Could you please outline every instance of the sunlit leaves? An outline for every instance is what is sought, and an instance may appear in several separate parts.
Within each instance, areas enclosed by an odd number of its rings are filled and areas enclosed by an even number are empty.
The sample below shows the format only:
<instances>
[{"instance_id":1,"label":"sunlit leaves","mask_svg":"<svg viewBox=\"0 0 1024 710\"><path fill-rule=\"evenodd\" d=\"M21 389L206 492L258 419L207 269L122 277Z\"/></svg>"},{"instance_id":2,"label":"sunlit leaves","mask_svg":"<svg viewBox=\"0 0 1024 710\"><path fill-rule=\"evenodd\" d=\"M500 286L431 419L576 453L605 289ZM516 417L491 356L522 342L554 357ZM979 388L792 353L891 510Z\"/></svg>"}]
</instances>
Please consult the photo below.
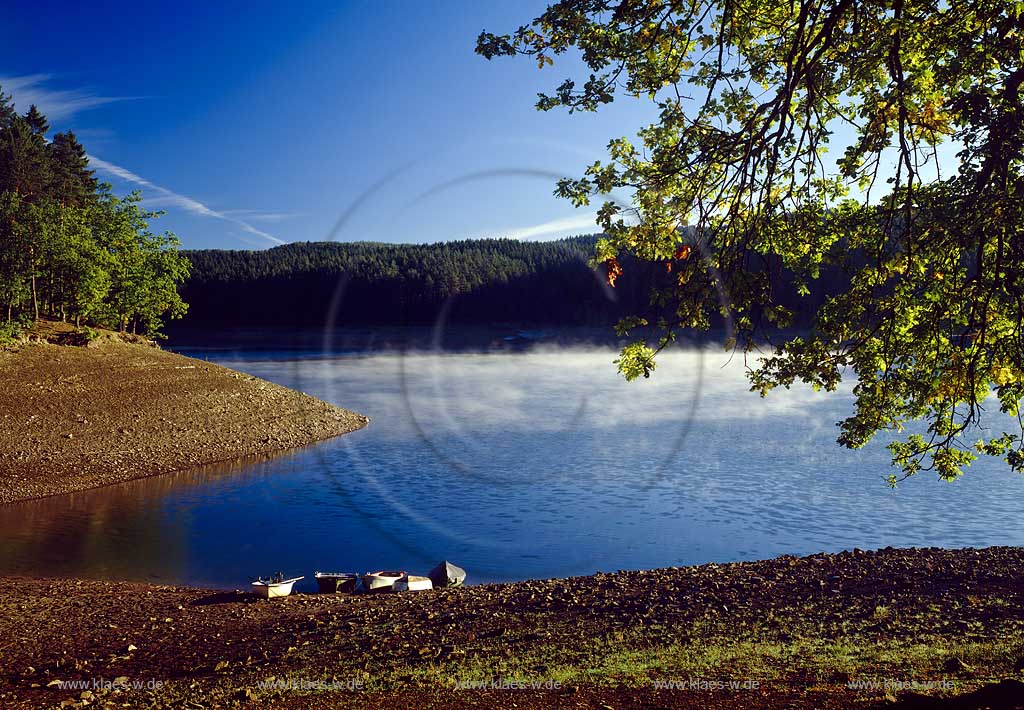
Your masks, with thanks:
<instances>
[{"instance_id":1,"label":"sunlit leaves","mask_svg":"<svg viewBox=\"0 0 1024 710\"><path fill-rule=\"evenodd\" d=\"M640 341L627 345L622 351L619 358L614 361L620 373L630 382L642 376L648 379L655 368L655 351L644 342Z\"/></svg>"},{"instance_id":2,"label":"sunlit leaves","mask_svg":"<svg viewBox=\"0 0 1024 710\"><path fill-rule=\"evenodd\" d=\"M477 51L487 57L517 54L546 59L574 50L590 71L584 82L567 79L537 103L543 109L595 110L621 92L653 102L659 120L608 144L608 160L591 164L580 178L560 181L556 193L578 205L619 190L633 199L628 221L619 202L606 201L597 218L604 232L595 261L609 269L624 254L665 265L674 286L652 292L650 319L668 332L729 322L742 349L752 351L767 328L787 328L795 315L780 293L814 302L814 323L798 336L782 340L751 374L753 389L762 393L799 382L830 391L847 375L856 379L854 413L841 424L840 443L862 447L877 434L921 421L923 432L890 446L903 477L929 468L945 479L955 478L977 452L1003 457L1014 470L1021 470L1020 439L993 438L976 450L963 439L982 420L983 404L994 390L1002 414L1017 417L1022 396L1024 299L1024 67L1021 54L1020 3L997 0L969 4L914 0L878 4L852 0L775 3L709 0L561 0L511 36L481 35ZM656 351L636 343L624 350L618 366L630 378L650 375ZM938 163L936 146L951 139L960 145L959 167Z\"/></svg>"},{"instance_id":3,"label":"sunlit leaves","mask_svg":"<svg viewBox=\"0 0 1024 710\"><path fill-rule=\"evenodd\" d=\"M616 281L623 271L616 257L611 257L604 263L606 275L606 281L608 285L614 288Z\"/></svg>"}]
</instances>

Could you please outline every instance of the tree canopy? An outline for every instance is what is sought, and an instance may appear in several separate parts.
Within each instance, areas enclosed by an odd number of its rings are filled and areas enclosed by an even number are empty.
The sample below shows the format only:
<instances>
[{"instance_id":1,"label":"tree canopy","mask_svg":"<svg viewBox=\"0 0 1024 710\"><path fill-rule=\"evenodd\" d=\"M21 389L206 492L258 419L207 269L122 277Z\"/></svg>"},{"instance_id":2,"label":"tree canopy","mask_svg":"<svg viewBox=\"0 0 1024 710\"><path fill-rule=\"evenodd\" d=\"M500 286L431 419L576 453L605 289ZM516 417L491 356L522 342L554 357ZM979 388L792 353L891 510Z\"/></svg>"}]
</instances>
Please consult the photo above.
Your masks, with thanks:
<instances>
[{"instance_id":1,"label":"tree canopy","mask_svg":"<svg viewBox=\"0 0 1024 710\"><path fill-rule=\"evenodd\" d=\"M10 98L0 89L0 303L6 311L6 332L15 322L45 316L158 335L164 318L180 317L187 308L176 288L188 275L189 262L177 253L178 239L172 234L155 235L149 231L148 221L159 214L142 209L138 193L122 199L113 196L108 185L100 184L90 169L87 153L72 131L57 133L48 141L49 122L34 104L22 117L14 110Z\"/></svg>"},{"instance_id":2,"label":"tree canopy","mask_svg":"<svg viewBox=\"0 0 1024 710\"><path fill-rule=\"evenodd\" d=\"M596 246L596 258L614 283L624 254L662 264L675 276L670 287L655 289L650 310L623 320L619 328L636 336L617 362L626 377L650 376L658 354L680 329L707 328L718 313L732 326L728 345L747 353L752 387L761 394L799 382L834 391L845 374L856 378L854 411L841 425L840 444L860 448L880 432L923 420L927 431L899 437L888 446L904 477L929 468L952 480L979 454L1003 457L1013 471L1024 471L1020 404L1024 391L1024 184L1022 180L1024 3L1002 0L955 4L936 0L798 0L777 4L743 0L563 0L510 34L481 33L476 51L487 58L525 54L543 69L573 55L585 76L569 76L536 102L540 110L594 111L623 94L655 105L659 119L630 138L611 139L608 160L590 165L579 178L560 181L555 192L581 206L616 190L630 192L631 208L605 198L598 217L606 236ZM812 324L799 335L777 336L793 317L778 295L789 285L808 297L821 296L820 273L837 268L847 275L844 287L823 297ZM1009 431L978 433L984 412L988 423Z\"/></svg>"},{"instance_id":3,"label":"tree canopy","mask_svg":"<svg viewBox=\"0 0 1024 710\"><path fill-rule=\"evenodd\" d=\"M181 327L239 324L260 325L323 325L330 319L334 325L433 325L442 312L448 323L498 323L608 326L646 300L645 278L626 278L612 294L586 263L598 237L588 236L545 242L528 242L511 239L464 240L433 244L392 244L369 242L318 242L294 243L259 251L207 250L182 252L191 262L191 275L182 292L191 307ZM631 276L641 277L643 270L631 268Z\"/></svg>"}]
</instances>

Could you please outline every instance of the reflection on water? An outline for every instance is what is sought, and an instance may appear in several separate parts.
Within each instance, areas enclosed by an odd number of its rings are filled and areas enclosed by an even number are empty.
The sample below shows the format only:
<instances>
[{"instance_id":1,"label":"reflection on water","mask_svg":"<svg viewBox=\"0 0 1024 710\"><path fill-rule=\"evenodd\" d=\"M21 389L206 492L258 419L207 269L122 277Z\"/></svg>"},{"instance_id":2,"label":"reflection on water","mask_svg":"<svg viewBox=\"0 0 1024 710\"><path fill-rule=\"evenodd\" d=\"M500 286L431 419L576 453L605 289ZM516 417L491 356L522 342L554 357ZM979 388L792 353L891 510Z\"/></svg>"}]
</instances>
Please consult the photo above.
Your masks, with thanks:
<instances>
[{"instance_id":1,"label":"reflection on water","mask_svg":"<svg viewBox=\"0 0 1024 710\"><path fill-rule=\"evenodd\" d=\"M584 574L599 570L651 567L887 545L977 546L1024 543L1022 480L996 461L978 461L961 481L946 485L924 475L891 492L882 482L889 469L883 441L853 453L835 446L835 423L849 410L849 394L827 396L796 388L762 400L747 391L741 363L701 351L676 352L663 359L654 379L625 384L614 374L611 349L541 349L517 352L436 354L425 350L303 357L287 351L205 351L197 354L370 415L369 428L285 456L158 477L78 494L0 507L0 573L91 576L240 587L252 576L279 571L310 576L316 568L359 571L395 567L424 572L442 557L468 568L473 581Z\"/></svg>"},{"instance_id":2,"label":"reflection on water","mask_svg":"<svg viewBox=\"0 0 1024 710\"><path fill-rule=\"evenodd\" d=\"M122 579L143 579L168 582L190 578L190 503L207 496L231 476L237 484L270 475L272 468L260 465L275 459L283 465L290 452L277 457L252 457L65 495L49 497L0 507L0 570L8 574L76 576Z\"/></svg>"}]
</instances>

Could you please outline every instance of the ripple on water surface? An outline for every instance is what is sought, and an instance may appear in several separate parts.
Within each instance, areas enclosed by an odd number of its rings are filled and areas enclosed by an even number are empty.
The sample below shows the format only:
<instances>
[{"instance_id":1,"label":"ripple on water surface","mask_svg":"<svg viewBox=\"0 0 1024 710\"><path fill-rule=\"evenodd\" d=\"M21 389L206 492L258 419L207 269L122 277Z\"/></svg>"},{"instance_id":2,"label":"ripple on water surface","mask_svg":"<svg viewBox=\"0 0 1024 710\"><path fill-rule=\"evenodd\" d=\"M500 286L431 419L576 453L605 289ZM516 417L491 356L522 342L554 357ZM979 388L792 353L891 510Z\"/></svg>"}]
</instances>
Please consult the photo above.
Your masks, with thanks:
<instances>
[{"instance_id":1,"label":"ripple on water surface","mask_svg":"<svg viewBox=\"0 0 1024 710\"><path fill-rule=\"evenodd\" d=\"M310 576L318 568L361 570L395 567L424 572L444 557L469 569L472 581L505 580L831 551L858 546L1024 544L1024 481L996 461L978 461L960 481L948 485L924 475L890 491L882 479L890 470L882 440L856 452L835 446L836 422L848 414L849 394L827 396L795 388L762 399L748 392L741 365L708 353L680 352L663 358L652 380L626 384L613 372L613 351L568 349L507 353L379 353L330 357L295 357L293 353L190 352L367 414L373 420L367 429L279 457L239 462L0 508L0 573L94 576L242 587L251 576L279 571Z\"/></svg>"}]
</instances>

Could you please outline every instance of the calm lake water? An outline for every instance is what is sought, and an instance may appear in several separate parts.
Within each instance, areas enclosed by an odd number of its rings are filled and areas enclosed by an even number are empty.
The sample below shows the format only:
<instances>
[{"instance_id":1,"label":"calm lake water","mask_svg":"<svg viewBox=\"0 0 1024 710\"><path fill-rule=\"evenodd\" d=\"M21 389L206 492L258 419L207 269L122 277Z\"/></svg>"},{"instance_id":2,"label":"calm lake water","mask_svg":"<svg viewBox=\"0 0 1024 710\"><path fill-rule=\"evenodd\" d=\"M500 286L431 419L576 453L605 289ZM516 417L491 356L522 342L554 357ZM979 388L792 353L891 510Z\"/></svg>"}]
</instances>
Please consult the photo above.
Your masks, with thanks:
<instances>
[{"instance_id":1,"label":"calm lake water","mask_svg":"<svg viewBox=\"0 0 1024 710\"><path fill-rule=\"evenodd\" d=\"M0 573L111 578L242 588L252 576L279 571L308 575L301 588L313 590L312 571L399 568L422 573L443 557L468 568L471 582L510 580L835 551L856 547L1024 545L1024 480L997 461L977 461L960 481L945 484L926 473L891 490L883 482L890 469L883 441L856 452L835 446L836 424L850 410L850 394L821 394L800 387L762 399L748 391L741 360L698 348L667 354L651 380L625 384L613 370L614 350L600 345L570 346L544 333L495 333L455 350L431 349L430 338L414 339L411 350L394 350L388 337L370 342L350 333L324 342L322 334L274 348L247 341L241 351L223 343L180 350L305 392L368 415L372 421L364 430L276 458L212 467L54 498L0 507Z\"/></svg>"}]
</instances>

